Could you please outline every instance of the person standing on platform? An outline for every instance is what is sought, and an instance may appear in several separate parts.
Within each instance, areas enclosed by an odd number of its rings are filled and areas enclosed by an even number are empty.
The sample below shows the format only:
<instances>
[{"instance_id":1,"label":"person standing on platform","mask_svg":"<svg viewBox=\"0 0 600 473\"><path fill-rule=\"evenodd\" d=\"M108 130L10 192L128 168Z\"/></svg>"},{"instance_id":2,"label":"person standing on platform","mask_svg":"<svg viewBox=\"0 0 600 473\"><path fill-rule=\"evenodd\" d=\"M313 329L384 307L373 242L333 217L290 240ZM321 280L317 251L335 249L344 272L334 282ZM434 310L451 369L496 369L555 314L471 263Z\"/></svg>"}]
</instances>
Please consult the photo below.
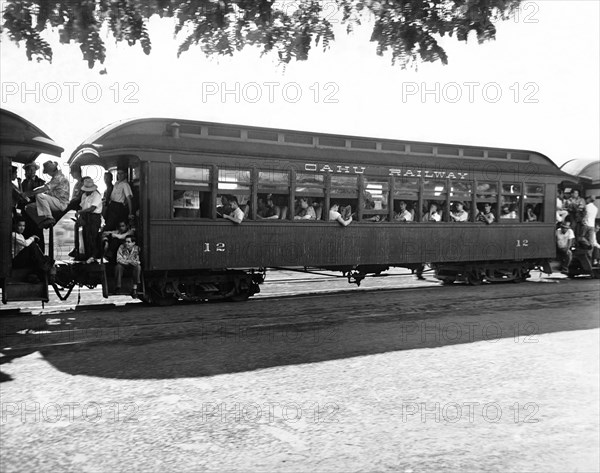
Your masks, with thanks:
<instances>
[{"instance_id":1,"label":"person standing on platform","mask_svg":"<svg viewBox=\"0 0 600 473\"><path fill-rule=\"evenodd\" d=\"M106 214L106 224L104 230L111 231L117 228L118 222L123 221L129 222L130 218L134 218L132 197L133 195L131 188L127 180L127 171L124 167L117 170L117 181L110 196L110 200Z\"/></svg>"},{"instance_id":2,"label":"person standing on platform","mask_svg":"<svg viewBox=\"0 0 600 473\"><path fill-rule=\"evenodd\" d=\"M81 200L81 209L75 214L83 226L84 254L86 259L86 263L91 263L95 261L95 258L99 256L99 247L98 242L101 223L102 205L102 197L93 181L91 177L84 177L81 189L83 193Z\"/></svg>"}]
</instances>

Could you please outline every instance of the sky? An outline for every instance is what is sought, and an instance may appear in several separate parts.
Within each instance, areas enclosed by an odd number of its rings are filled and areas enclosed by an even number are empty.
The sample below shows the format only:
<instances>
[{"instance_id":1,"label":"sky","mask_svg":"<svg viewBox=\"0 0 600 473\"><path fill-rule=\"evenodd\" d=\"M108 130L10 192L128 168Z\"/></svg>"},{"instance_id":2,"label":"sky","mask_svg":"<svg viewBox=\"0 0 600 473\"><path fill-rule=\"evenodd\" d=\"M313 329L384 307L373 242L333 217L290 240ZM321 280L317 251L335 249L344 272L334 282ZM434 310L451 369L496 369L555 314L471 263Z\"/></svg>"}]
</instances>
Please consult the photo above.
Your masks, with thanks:
<instances>
[{"instance_id":1,"label":"sky","mask_svg":"<svg viewBox=\"0 0 600 473\"><path fill-rule=\"evenodd\" d=\"M544 153L558 165L572 159L599 160L600 98L600 38L599 33L600 3L596 1L549 0L523 2L519 17L497 24L497 40L480 44L471 36L466 44L444 37L441 42L449 56L449 64L432 63L405 70L391 64L391 57L375 55L375 43L369 42L372 24L368 22L348 36L340 24L335 41L325 54L320 47L312 49L308 60L281 67L273 56L261 56L256 50L248 49L232 57L206 58L199 47L193 47L179 58L175 57L181 38L173 39L173 20L152 18L149 27L153 47L149 57L143 54L139 45L116 44L107 32L104 37L107 47L107 60L90 71L77 45L59 45L56 31L47 33L54 52L53 64L27 61L24 46L19 47L3 36L0 45L2 107L30 120L66 150L61 159L65 164L75 147L100 128L123 118L166 117L384 138L523 149Z\"/></svg>"}]
</instances>

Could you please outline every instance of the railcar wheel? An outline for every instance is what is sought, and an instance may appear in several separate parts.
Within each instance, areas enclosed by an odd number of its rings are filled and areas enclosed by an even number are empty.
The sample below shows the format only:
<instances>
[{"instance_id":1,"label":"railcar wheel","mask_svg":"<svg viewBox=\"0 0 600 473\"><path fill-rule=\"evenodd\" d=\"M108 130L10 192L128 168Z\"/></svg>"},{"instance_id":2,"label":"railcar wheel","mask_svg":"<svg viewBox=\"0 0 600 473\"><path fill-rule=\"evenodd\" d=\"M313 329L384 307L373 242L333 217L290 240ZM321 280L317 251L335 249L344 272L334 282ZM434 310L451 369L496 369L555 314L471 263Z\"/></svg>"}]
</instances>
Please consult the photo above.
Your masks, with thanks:
<instances>
[{"instance_id":1,"label":"railcar wheel","mask_svg":"<svg viewBox=\"0 0 600 473\"><path fill-rule=\"evenodd\" d=\"M174 304L177 300L174 296L169 294L163 295L160 290L154 287L150 287L148 290L148 295L143 298L142 300L152 305L161 306L170 306Z\"/></svg>"},{"instance_id":2,"label":"railcar wheel","mask_svg":"<svg viewBox=\"0 0 600 473\"><path fill-rule=\"evenodd\" d=\"M483 281L483 277L482 276L478 271L474 270L467 273L466 277L467 283L473 286L477 286L481 285Z\"/></svg>"}]
</instances>

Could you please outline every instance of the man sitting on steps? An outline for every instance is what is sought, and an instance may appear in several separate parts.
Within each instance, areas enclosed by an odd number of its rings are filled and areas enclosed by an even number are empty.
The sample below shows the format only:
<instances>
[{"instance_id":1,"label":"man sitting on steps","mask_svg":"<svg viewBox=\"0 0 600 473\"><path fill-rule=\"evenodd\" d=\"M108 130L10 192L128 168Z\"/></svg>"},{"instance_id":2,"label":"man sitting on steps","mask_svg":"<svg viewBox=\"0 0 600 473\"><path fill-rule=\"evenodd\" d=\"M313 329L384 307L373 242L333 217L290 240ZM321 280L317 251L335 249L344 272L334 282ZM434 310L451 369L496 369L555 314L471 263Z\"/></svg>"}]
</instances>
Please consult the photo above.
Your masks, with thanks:
<instances>
[{"instance_id":1,"label":"man sitting on steps","mask_svg":"<svg viewBox=\"0 0 600 473\"><path fill-rule=\"evenodd\" d=\"M25 194L28 197L35 196L35 202L26 206L25 210L32 220L37 224L39 228L48 228L53 226L56 222L52 212L64 212L69 203L69 194L70 188L69 181L58 168L58 162L46 161L43 165L43 172L51 176L51 180L47 183Z\"/></svg>"}]
</instances>

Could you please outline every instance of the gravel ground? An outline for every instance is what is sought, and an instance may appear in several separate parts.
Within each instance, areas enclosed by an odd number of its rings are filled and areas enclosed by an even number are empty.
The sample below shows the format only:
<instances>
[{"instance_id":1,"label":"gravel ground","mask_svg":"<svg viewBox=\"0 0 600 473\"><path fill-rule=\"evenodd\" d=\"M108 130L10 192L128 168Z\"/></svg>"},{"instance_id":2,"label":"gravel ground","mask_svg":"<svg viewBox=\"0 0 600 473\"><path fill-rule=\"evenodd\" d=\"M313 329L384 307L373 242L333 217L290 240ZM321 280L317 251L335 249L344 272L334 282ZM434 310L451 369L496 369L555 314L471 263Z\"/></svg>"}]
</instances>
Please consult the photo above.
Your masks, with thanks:
<instances>
[{"instance_id":1,"label":"gravel ground","mask_svg":"<svg viewBox=\"0 0 600 473\"><path fill-rule=\"evenodd\" d=\"M59 370L38 352L15 359L1 367L14 380L2 383L1 464L2 472L63 471L83 472L160 471L344 472L499 471L586 472L599 470L599 329L537 334L534 344L513 338L401 351L203 377L163 379L121 379L69 374ZM156 341L152 348L168 355L169 341ZM194 339L183 339L181 348L193 351ZM173 360L174 370L179 362L194 363L193 356L188 360ZM123 351L122 364L128 364L127 351Z\"/></svg>"}]
</instances>

